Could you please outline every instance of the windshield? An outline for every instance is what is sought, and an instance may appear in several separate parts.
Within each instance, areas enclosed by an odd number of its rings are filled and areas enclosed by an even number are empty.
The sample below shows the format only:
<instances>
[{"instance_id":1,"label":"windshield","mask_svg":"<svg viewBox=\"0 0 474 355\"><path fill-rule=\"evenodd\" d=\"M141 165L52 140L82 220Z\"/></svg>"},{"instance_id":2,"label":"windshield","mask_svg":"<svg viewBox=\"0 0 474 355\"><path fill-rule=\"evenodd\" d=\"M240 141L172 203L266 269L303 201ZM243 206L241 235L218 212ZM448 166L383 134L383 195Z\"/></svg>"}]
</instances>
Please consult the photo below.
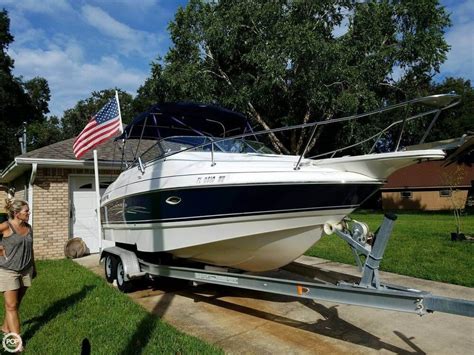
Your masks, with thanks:
<instances>
[{"instance_id":1,"label":"windshield","mask_svg":"<svg viewBox=\"0 0 474 355\"><path fill-rule=\"evenodd\" d=\"M211 142L213 142L212 138L203 136L174 136L172 137L168 137L162 140L161 144L165 152L174 152L191 148L196 147L195 151L209 151L212 149ZM235 153L252 153L277 154L260 142L241 139L235 139L232 138L228 139L214 141L214 151L218 152Z\"/></svg>"},{"instance_id":2,"label":"windshield","mask_svg":"<svg viewBox=\"0 0 474 355\"><path fill-rule=\"evenodd\" d=\"M203 136L175 136L171 137L167 137L161 141L163 147L166 152L173 152L183 150L194 147L198 147L194 151L209 151L212 149L210 144L212 141L209 137Z\"/></svg>"},{"instance_id":3,"label":"windshield","mask_svg":"<svg viewBox=\"0 0 474 355\"><path fill-rule=\"evenodd\" d=\"M241 139L228 139L222 141L216 142L215 145L219 147L221 151L229 153L254 153L273 154L277 154L260 142Z\"/></svg>"},{"instance_id":4,"label":"windshield","mask_svg":"<svg viewBox=\"0 0 474 355\"><path fill-rule=\"evenodd\" d=\"M136 150L143 163L157 159L172 153L190 149L194 151L207 152L211 152L213 139L206 136L172 136L158 141L142 140L140 144L140 148ZM261 142L242 139L235 139L231 138L229 139L214 141L214 152L237 153L249 153L272 154L277 154Z\"/></svg>"},{"instance_id":5,"label":"windshield","mask_svg":"<svg viewBox=\"0 0 474 355\"><path fill-rule=\"evenodd\" d=\"M266 146L261 142L248 140L245 140L245 143L251 147L254 151L258 153L269 154L277 154L277 153L273 151L273 150Z\"/></svg>"}]
</instances>

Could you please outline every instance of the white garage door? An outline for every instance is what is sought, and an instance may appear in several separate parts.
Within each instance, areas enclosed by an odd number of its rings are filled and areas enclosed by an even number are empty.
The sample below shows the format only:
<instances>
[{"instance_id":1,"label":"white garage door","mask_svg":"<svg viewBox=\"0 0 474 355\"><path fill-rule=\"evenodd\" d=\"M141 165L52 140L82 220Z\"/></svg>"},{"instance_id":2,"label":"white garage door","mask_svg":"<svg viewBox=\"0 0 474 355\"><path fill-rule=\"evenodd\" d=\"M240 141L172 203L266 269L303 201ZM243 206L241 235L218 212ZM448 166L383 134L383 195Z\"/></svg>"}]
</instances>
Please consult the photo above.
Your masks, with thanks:
<instances>
[{"instance_id":1,"label":"white garage door","mask_svg":"<svg viewBox=\"0 0 474 355\"><path fill-rule=\"evenodd\" d=\"M97 225L97 212L94 176L71 176L70 179L71 202L70 211L70 215L71 237L81 237L87 245L91 253L99 252L100 240ZM103 194L110 181L101 181L101 186L100 193Z\"/></svg>"}]
</instances>

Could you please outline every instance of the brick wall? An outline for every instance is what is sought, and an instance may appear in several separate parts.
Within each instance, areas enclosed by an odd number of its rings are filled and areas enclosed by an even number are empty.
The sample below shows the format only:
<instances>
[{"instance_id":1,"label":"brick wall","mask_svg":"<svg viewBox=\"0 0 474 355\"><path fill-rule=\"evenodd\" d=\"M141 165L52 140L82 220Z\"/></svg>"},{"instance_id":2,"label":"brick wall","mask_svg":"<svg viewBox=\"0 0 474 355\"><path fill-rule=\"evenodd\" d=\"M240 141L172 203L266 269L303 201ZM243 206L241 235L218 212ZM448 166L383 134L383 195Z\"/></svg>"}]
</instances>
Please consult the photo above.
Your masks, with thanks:
<instances>
[{"instance_id":1,"label":"brick wall","mask_svg":"<svg viewBox=\"0 0 474 355\"><path fill-rule=\"evenodd\" d=\"M93 174L93 170L85 169L41 168L38 168L37 175L34 183L33 210L34 243L35 257L38 259L55 259L64 258L64 247L70 236L69 223L69 218L70 208L68 178L69 174ZM111 174L110 171L101 171L101 175Z\"/></svg>"},{"instance_id":2,"label":"brick wall","mask_svg":"<svg viewBox=\"0 0 474 355\"><path fill-rule=\"evenodd\" d=\"M40 259L56 259L64 257L64 246L69 237L69 202L68 175L69 171L67 169L45 168L39 168L37 174L34 185L33 202L33 218L35 258Z\"/></svg>"},{"instance_id":3,"label":"brick wall","mask_svg":"<svg viewBox=\"0 0 474 355\"><path fill-rule=\"evenodd\" d=\"M6 213L4 209L5 201L7 197L7 193L4 189L0 189L0 213Z\"/></svg>"}]
</instances>

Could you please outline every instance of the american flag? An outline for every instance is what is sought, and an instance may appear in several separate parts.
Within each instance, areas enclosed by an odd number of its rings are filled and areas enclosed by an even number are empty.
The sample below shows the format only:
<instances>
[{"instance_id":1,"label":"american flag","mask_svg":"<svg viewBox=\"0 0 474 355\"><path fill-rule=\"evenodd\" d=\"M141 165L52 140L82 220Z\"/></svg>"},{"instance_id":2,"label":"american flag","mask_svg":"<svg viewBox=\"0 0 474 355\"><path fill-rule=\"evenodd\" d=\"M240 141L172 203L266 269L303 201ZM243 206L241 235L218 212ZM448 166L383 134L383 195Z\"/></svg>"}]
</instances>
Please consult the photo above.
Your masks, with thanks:
<instances>
[{"instance_id":1,"label":"american flag","mask_svg":"<svg viewBox=\"0 0 474 355\"><path fill-rule=\"evenodd\" d=\"M73 146L74 153L77 159L81 158L85 153L103 143L113 136L118 132L122 132L122 126L118 102L118 98L116 97L112 99L94 116L91 119L75 140Z\"/></svg>"}]
</instances>

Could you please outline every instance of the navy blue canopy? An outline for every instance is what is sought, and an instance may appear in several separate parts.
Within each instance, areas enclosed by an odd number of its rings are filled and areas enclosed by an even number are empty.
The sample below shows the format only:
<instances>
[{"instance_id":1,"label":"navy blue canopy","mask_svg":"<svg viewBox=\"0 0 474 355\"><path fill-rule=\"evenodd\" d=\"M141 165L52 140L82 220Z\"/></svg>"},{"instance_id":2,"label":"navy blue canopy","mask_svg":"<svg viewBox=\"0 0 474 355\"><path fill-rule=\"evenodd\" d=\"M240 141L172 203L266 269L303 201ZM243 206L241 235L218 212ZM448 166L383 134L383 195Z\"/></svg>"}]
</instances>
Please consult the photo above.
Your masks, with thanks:
<instances>
[{"instance_id":1,"label":"navy blue canopy","mask_svg":"<svg viewBox=\"0 0 474 355\"><path fill-rule=\"evenodd\" d=\"M149 110L138 115L124 130L123 134L116 139L147 139L156 140L172 136L192 136L203 135L215 137L228 137L249 132L251 129L247 118L243 114L226 109L218 106L183 102L176 103L165 103L152 106Z\"/></svg>"}]
</instances>

